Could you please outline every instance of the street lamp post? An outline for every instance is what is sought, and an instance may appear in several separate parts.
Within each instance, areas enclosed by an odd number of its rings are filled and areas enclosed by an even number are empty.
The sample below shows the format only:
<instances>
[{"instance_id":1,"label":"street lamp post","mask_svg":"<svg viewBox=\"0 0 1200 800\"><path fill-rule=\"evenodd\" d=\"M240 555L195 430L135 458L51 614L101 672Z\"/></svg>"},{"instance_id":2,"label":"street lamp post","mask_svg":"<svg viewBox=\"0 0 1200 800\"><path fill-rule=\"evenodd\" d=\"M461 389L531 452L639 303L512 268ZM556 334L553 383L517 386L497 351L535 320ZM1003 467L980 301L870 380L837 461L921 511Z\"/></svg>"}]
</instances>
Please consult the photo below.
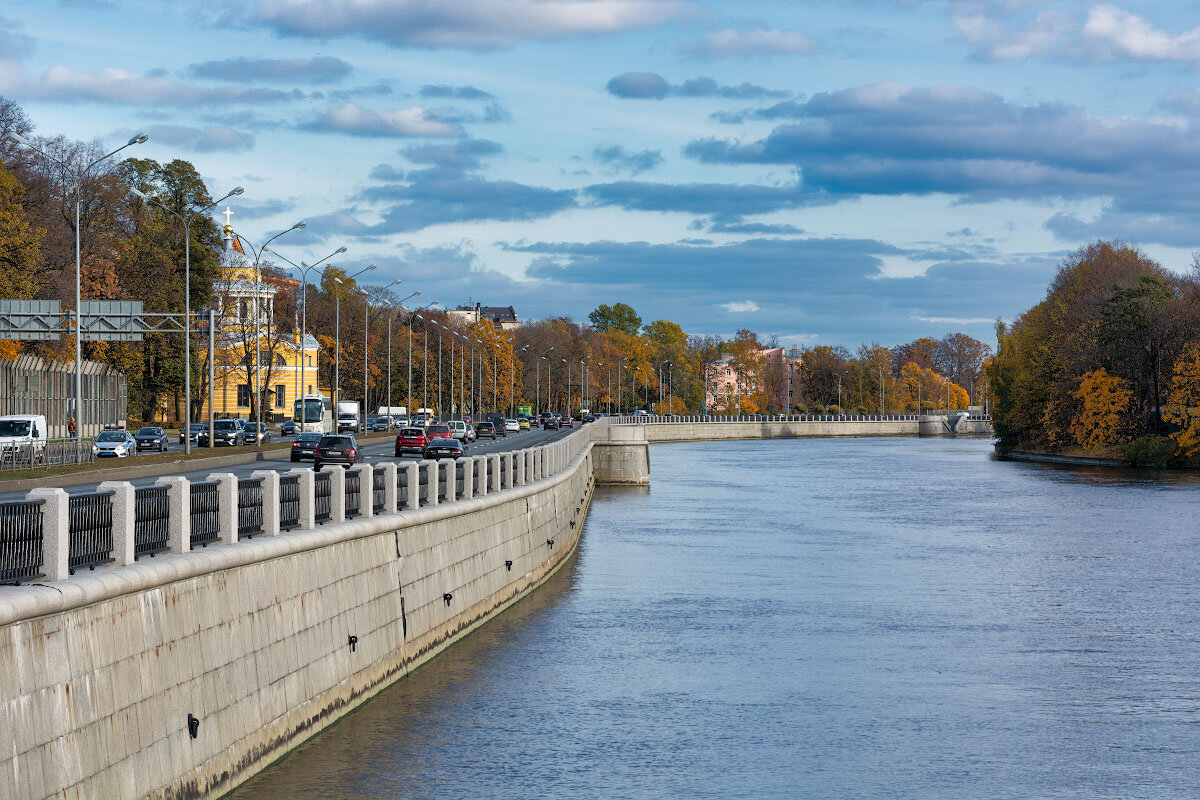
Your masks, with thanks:
<instances>
[{"instance_id":1,"label":"street lamp post","mask_svg":"<svg viewBox=\"0 0 1200 800\"><path fill-rule=\"evenodd\" d=\"M335 421L337 414L337 403L340 399L340 302L341 292L335 294L335 371L333 391L334 415ZM334 276L334 280L340 285L348 287L346 282L366 272L377 268L375 263L352 275L347 276L345 280Z\"/></svg>"},{"instance_id":2,"label":"street lamp post","mask_svg":"<svg viewBox=\"0 0 1200 800\"><path fill-rule=\"evenodd\" d=\"M81 191L84 180L92 168L119 152L130 146L146 142L149 135L142 133L133 137L124 145L91 162L80 171L74 186L69 194L75 194L75 264L76 268L75 297L75 398L76 440L76 463L82 463L83 416L82 397L82 334L80 310L81 306L81 241L80 237ZM45 152L14 131L8 131L7 138L36 152L61 166L65 175L71 170L64 161ZM190 310L189 298L185 297L185 326Z\"/></svg>"},{"instance_id":3,"label":"street lamp post","mask_svg":"<svg viewBox=\"0 0 1200 800\"><path fill-rule=\"evenodd\" d=\"M514 361L516 352L525 352L530 346L526 345L515 352L510 349L510 407L509 405L510 416L516 418L515 407L515 365Z\"/></svg>"},{"instance_id":4,"label":"street lamp post","mask_svg":"<svg viewBox=\"0 0 1200 800\"><path fill-rule=\"evenodd\" d=\"M201 214L230 198L244 193L243 187L237 187L221 198L199 209L188 209L187 217L171 209L156 199L150 197L135 187L130 187L131 192L146 202L155 205L178 219L184 227L185 259L185 303L184 326L185 356L185 388L184 449L185 453L191 453L191 405L190 320L190 228L197 215ZM214 445L211 429L209 435L210 447ZM212 403L210 383L210 407ZM257 293L256 295L256 313L257 311Z\"/></svg>"},{"instance_id":5,"label":"street lamp post","mask_svg":"<svg viewBox=\"0 0 1200 800\"><path fill-rule=\"evenodd\" d=\"M566 401L565 412L569 417L570 413L571 403L570 404L571 374L570 372L571 364L566 358L562 358L562 362L567 364L568 372L566 386Z\"/></svg>"},{"instance_id":6,"label":"street lamp post","mask_svg":"<svg viewBox=\"0 0 1200 800\"><path fill-rule=\"evenodd\" d=\"M370 294L365 290L359 287L358 292L364 296L364 378L362 417L364 434L366 431L366 424L369 406L369 378L368 367L369 323ZM401 279L396 279L382 288L386 289L401 282Z\"/></svg>"}]
</instances>

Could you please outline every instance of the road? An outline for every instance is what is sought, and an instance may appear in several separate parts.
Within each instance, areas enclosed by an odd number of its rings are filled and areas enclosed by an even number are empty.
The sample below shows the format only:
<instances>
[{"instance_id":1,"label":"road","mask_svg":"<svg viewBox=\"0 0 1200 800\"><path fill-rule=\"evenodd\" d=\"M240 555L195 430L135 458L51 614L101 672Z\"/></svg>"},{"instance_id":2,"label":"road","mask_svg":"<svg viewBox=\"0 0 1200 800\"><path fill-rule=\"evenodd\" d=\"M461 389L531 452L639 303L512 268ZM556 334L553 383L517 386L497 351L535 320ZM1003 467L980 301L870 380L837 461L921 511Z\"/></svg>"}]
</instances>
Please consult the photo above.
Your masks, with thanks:
<instances>
[{"instance_id":1,"label":"road","mask_svg":"<svg viewBox=\"0 0 1200 800\"><path fill-rule=\"evenodd\" d=\"M509 434L494 441L486 439L470 443L466 448L467 455L485 455L536 446L560 439L580 428L576 427L545 431L539 428ZM286 457L216 468L208 468L172 473L164 463L164 470L160 475L130 479L130 483L139 486L154 484L158 477L169 475L181 475L195 481L202 480L214 472L231 473L246 478L254 471L272 469L283 472L299 467L311 467L312 461L293 463ZM390 461L400 462L419 460L415 454L398 458L394 457L394 438L367 444L361 448L366 464L380 464ZM71 493L92 491L98 486L98 481L71 483L71 477L65 475L62 487ZM19 500L26 496L27 492L0 492L0 501ZM269 446L273 448L290 441L292 437L280 437L272 440ZM137 456L117 462L113 466L137 464ZM222 448L218 452L222 455L229 454L230 450Z\"/></svg>"}]
</instances>

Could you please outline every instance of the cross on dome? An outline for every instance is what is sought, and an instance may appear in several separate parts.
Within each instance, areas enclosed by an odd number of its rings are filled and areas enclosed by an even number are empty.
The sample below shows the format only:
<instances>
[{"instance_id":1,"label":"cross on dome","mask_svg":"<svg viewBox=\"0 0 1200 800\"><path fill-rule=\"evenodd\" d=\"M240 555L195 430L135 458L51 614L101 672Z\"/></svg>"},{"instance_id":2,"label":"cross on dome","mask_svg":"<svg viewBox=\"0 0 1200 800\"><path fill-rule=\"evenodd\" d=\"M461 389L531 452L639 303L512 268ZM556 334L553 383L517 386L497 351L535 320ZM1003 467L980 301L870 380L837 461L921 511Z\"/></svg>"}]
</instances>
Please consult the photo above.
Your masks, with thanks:
<instances>
[{"instance_id":1,"label":"cross on dome","mask_svg":"<svg viewBox=\"0 0 1200 800\"><path fill-rule=\"evenodd\" d=\"M226 225L229 226L232 224L230 218L234 213L228 205L226 209L223 213L226 217Z\"/></svg>"}]
</instances>

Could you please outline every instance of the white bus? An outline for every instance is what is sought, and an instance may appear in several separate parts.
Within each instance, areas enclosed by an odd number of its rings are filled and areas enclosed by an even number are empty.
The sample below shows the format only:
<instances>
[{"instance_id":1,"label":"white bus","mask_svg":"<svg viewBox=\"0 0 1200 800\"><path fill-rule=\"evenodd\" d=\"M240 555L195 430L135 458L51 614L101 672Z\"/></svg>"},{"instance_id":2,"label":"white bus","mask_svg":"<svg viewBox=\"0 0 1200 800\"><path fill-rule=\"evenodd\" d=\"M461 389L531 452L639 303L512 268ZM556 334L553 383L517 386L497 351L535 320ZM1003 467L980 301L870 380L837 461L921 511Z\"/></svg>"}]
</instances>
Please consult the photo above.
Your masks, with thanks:
<instances>
[{"instance_id":1,"label":"white bus","mask_svg":"<svg viewBox=\"0 0 1200 800\"><path fill-rule=\"evenodd\" d=\"M295 401L293 417L297 433L306 432L314 432L326 434L333 432L333 417L330 399L323 396L314 394L305 396Z\"/></svg>"}]
</instances>

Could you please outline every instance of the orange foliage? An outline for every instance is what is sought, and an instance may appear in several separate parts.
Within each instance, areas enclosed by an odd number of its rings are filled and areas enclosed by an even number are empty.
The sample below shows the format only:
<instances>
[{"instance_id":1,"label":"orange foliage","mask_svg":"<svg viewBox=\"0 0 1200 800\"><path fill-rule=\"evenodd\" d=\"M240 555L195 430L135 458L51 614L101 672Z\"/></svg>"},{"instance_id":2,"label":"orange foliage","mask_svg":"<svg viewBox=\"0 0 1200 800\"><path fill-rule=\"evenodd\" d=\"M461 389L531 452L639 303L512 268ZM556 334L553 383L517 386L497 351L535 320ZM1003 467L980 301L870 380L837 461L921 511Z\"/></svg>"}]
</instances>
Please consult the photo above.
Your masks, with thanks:
<instances>
[{"instance_id":1,"label":"orange foliage","mask_svg":"<svg viewBox=\"0 0 1200 800\"><path fill-rule=\"evenodd\" d=\"M948 384L946 378L929 368L924 368L910 360L901 367L899 379L895 382L896 400L905 409L916 409L920 405L922 410L947 409L947 390L951 408L962 409L969 405L969 396L963 388L952 382Z\"/></svg>"},{"instance_id":2,"label":"orange foliage","mask_svg":"<svg viewBox=\"0 0 1200 800\"><path fill-rule=\"evenodd\" d=\"M1080 405L1080 411L1070 425L1070 433L1078 443L1090 449L1102 449L1115 443L1122 435L1125 422L1133 397L1133 393L1122 378L1108 374L1105 369L1101 368L1084 374L1074 395Z\"/></svg>"},{"instance_id":3,"label":"orange foliage","mask_svg":"<svg viewBox=\"0 0 1200 800\"><path fill-rule=\"evenodd\" d=\"M1181 427L1170 435L1186 455L1193 456L1200 453L1200 347L1194 344L1188 344L1184 349L1174 366L1167 406L1163 409L1163 419Z\"/></svg>"}]
</instances>

